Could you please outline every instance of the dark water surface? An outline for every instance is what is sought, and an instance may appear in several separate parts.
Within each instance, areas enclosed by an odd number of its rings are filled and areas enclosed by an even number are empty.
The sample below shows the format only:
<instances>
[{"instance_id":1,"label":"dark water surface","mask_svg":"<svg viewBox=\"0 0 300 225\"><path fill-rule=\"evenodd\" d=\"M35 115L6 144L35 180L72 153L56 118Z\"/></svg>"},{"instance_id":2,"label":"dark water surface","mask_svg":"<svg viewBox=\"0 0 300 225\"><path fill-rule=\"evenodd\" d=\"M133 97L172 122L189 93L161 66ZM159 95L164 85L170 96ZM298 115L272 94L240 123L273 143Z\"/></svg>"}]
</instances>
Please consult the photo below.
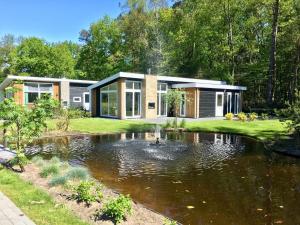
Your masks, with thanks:
<instances>
[{"instance_id":1,"label":"dark water surface","mask_svg":"<svg viewBox=\"0 0 300 225\"><path fill-rule=\"evenodd\" d=\"M81 136L49 138L38 141L31 149L44 152L45 157L55 155L74 164L80 164L86 166L94 177L100 180L108 186L126 194L130 194L133 199L147 206L184 224L250 225L255 224L300 224L300 160L270 152L264 149L263 144L252 139L239 136L220 134L196 133L172 134L160 134L163 144L159 146L151 145L155 140L154 134L148 133L141 134L123 134L92 136Z\"/></svg>"}]
</instances>

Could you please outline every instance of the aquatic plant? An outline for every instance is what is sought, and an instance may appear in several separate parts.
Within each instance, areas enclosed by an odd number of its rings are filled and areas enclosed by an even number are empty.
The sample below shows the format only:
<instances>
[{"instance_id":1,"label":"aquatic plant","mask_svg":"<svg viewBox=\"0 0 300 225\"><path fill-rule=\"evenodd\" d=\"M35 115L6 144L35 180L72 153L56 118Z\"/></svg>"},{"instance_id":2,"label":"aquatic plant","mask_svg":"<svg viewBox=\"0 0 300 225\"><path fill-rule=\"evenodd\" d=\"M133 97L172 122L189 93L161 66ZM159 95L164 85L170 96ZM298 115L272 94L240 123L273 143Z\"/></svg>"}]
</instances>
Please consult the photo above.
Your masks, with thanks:
<instances>
[{"instance_id":1,"label":"aquatic plant","mask_svg":"<svg viewBox=\"0 0 300 225\"><path fill-rule=\"evenodd\" d=\"M66 176L70 179L86 180L90 177L89 173L87 169L79 166L75 167L72 167L66 174Z\"/></svg>"},{"instance_id":2,"label":"aquatic plant","mask_svg":"<svg viewBox=\"0 0 300 225\"><path fill-rule=\"evenodd\" d=\"M128 194L127 196L121 194L116 198L110 200L105 204L104 205L102 212L104 216L106 216L111 219L111 220L117 224L125 220L127 215L131 215L132 213L132 201ZM96 215L100 217L101 211L98 211Z\"/></svg>"},{"instance_id":3,"label":"aquatic plant","mask_svg":"<svg viewBox=\"0 0 300 225\"><path fill-rule=\"evenodd\" d=\"M165 218L163 222L163 225L177 225L178 223L176 221L168 219L169 218Z\"/></svg>"},{"instance_id":4,"label":"aquatic plant","mask_svg":"<svg viewBox=\"0 0 300 225\"><path fill-rule=\"evenodd\" d=\"M59 171L60 169L58 164L49 164L45 166L41 169L40 176L44 178L48 177L50 175L58 175L59 173Z\"/></svg>"}]
</instances>

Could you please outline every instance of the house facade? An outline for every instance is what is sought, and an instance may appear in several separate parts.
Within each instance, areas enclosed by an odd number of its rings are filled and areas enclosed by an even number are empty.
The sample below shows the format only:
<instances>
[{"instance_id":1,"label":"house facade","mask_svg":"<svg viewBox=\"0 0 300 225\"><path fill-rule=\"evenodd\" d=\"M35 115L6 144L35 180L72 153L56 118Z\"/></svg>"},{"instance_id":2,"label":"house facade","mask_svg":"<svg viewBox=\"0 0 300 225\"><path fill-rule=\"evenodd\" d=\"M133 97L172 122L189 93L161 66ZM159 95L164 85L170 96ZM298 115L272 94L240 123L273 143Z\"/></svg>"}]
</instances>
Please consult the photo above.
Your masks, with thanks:
<instances>
[{"instance_id":1,"label":"house facade","mask_svg":"<svg viewBox=\"0 0 300 225\"><path fill-rule=\"evenodd\" d=\"M82 108L86 110L90 110L90 94L88 89L88 85L89 86L96 83L96 81L79 80L75 80L62 78L62 79L57 78L35 77L19 76L9 75L0 85L0 99L9 96L5 96L5 89L10 86L15 88L16 91L13 96L16 102L21 105L27 105L29 106L33 104L35 100L45 94L49 94L55 99L61 102L64 107L78 108Z\"/></svg>"},{"instance_id":2,"label":"house facade","mask_svg":"<svg viewBox=\"0 0 300 225\"><path fill-rule=\"evenodd\" d=\"M174 116L174 111L167 103L166 95L169 89L180 89L183 93L183 100L180 106L180 116L190 118L213 117L221 117L230 112L237 114L242 110L242 92L246 90L246 87L229 85L222 81L218 81L165 76L149 75L133 73L127 73L121 72L92 85L88 88L91 96L91 112L94 117L105 117L122 119L141 118L154 119L160 117Z\"/></svg>"}]
</instances>

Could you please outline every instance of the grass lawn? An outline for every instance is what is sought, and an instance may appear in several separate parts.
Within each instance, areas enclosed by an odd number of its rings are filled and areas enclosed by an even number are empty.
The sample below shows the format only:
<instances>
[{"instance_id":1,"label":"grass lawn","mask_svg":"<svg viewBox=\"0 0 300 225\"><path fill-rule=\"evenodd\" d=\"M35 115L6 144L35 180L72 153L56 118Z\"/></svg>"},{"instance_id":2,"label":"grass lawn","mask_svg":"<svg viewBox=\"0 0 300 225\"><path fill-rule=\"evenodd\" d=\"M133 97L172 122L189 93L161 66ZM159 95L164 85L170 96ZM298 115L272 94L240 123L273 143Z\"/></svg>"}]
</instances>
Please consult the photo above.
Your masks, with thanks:
<instances>
[{"instance_id":1,"label":"grass lawn","mask_svg":"<svg viewBox=\"0 0 300 225\"><path fill-rule=\"evenodd\" d=\"M197 131L216 132L227 133L240 134L257 138L261 140L270 140L274 139L278 137L285 137L288 133L288 131L284 124L277 120L258 120L250 122L231 121L223 120L217 120L213 121L209 121L197 122L187 123L187 129L190 131Z\"/></svg>"},{"instance_id":2,"label":"grass lawn","mask_svg":"<svg viewBox=\"0 0 300 225\"><path fill-rule=\"evenodd\" d=\"M42 225L74 225L72 224L81 225L88 225L84 222L78 218L71 212L62 205L57 205L54 201L48 194L41 190L35 187L31 184L22 180L19 175L10 171L6 169L2 169L0 172L0 191L4 193L8 197L32 220L37 224Z\"/></svg>"},{"instance_id":3,"label":"grass lawn","mask_svg":"<svg viewBox=\"0 0 300 225\"><path fill-rule=\"evenodd\" d=\"M119 120L100 118L83 118L81 119L72 119L70 125L70 131L73 131L87 133L106 133L129 132L139 132L148 131L153 129L153 124L145 123L141 121L135 120L130 121L126 120ZM50 131L51 130L55 130L55 126L56 120L52 120L48 122Z\"/></svg>"}]
</instances>

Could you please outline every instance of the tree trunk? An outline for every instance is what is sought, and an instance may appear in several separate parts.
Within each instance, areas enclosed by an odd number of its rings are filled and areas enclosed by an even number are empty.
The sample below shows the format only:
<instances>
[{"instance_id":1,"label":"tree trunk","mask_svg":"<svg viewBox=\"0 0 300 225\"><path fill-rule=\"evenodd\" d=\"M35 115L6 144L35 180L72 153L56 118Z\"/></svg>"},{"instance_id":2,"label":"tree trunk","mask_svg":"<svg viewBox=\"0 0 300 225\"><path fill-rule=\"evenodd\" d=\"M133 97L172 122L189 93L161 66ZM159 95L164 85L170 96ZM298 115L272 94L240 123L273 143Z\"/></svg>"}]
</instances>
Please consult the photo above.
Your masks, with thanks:
<instances>
[{"instance_id":1,"label":"tree trunk","mask_svg":"<svg viewBox=\"0 0 300 225\"><path fill-rule=\"evenodd\" d=\"M269 74L267 88L267 102L269 106L273 106L274 100L274 89L276 77L276 50L277 38L278 26L279 6L279 0L275 0L273 6L273 13L272 32L271 43L269 59Z\"/></svg>"}]
</instances>

